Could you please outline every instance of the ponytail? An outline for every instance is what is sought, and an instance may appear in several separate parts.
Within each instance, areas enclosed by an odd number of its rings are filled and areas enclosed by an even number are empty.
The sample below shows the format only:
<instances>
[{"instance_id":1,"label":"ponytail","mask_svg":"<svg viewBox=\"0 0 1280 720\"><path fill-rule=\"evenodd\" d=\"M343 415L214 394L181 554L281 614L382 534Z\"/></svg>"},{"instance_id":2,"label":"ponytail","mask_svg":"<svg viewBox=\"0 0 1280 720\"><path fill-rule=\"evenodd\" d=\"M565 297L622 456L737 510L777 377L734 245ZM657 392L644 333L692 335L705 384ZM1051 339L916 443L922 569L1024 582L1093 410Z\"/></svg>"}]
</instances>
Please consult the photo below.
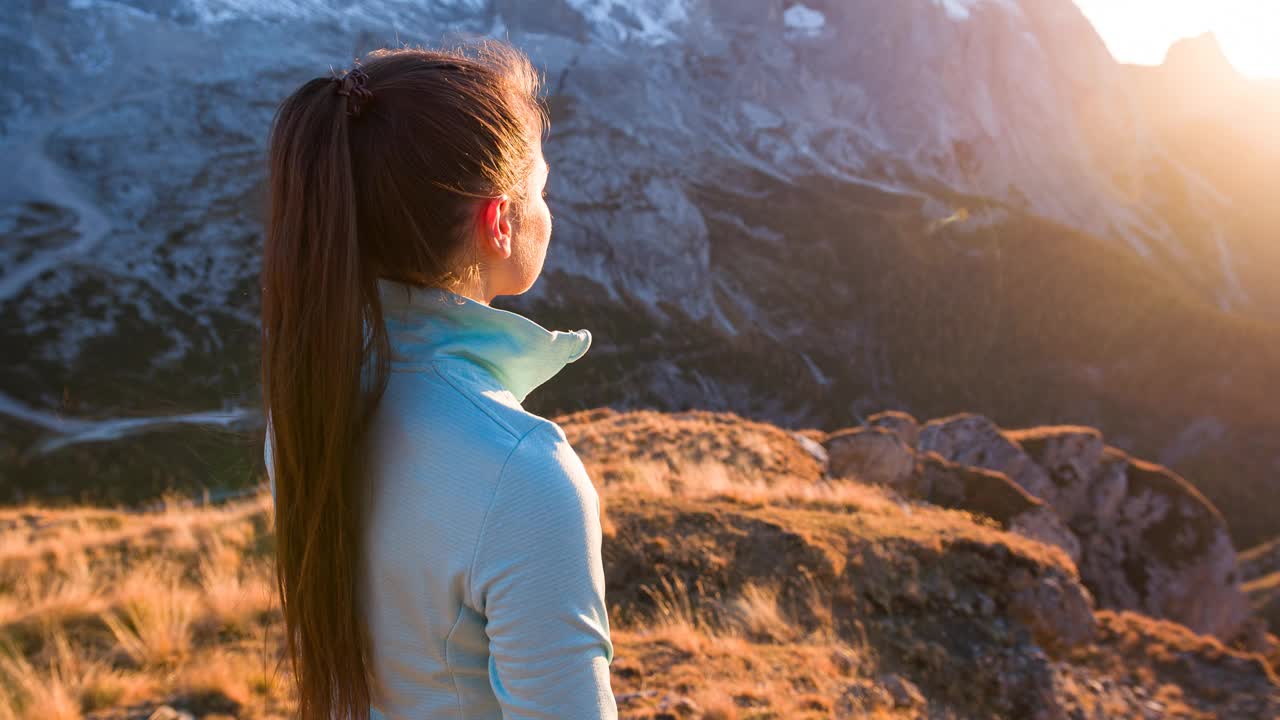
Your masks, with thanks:
<instances>
[{"instance_id":1,"label":"ponytail","mask_svg":"<svg viewBox=\"0 0 1280 720\"><path fill-rule=\"evenodd\" d=\"M268 212L262 272L262 386L275 496L276 573L302 720L367 719L373 694L370 638L359 605L360 564L363 558L363 492L370 482L360 475L365 433L389 377L389 346L377 289L380 277L420 284L445 283L473 247L466 241L478 199L518 191L532 166L534 146L548 119L538 97L539 77L524 55L503 42L489 41L450 51L401 48L373 51L362 66L342 77L310 79L282 102L274 118L269 143Z\"/></svg>"},{"instance_id":2,"label":"ponytail","mask_svg":"<svg viewBox=\"0 0 1280 720\"><path fill-rule=\"evenodd\" d=\"M275 488L276 572L302 718L367 718L371 692L368 638L356 595L362 536L358 449L373 405L362 390L362 369L373 348L386 344L374 277L362 260L357 233L357 199L349 142L348 106L355 96L337 94L332 80L320 78L310 81L281 105L272 127L269 164L269 221L263 259L262 379L266 412L271 425ZM378 395L385 384L385 352L379 352L375 386ZM372 342L365 337L366 324L373 333Z\"/></svg>"}]
</instances>

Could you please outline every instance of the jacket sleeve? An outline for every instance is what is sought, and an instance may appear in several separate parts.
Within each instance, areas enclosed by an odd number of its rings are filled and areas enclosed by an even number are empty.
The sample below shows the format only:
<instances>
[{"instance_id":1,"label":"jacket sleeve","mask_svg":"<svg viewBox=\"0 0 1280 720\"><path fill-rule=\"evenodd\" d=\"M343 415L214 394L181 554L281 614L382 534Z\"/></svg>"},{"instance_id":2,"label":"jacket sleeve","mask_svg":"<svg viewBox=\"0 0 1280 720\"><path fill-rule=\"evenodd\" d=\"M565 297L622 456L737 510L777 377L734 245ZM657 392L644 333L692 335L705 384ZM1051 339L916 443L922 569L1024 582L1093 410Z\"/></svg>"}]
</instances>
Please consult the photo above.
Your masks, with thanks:
<instances>
[{"instance_id":1,"label":"jacket sleeve","mask_svg":"<svg viewBox=\"0 0 1280 720\"><path fill-rule=\"evenodd\" d=\"M483 522L472 566L471 593L476 608L485 618L490 647L489 679L506 720L615 720L617 712L608 672L613 655L605 598L599 498L585 469L559 426L549 421L526 433L511 453L500 475L492 502Z\"/></svg>"}]
</instances>

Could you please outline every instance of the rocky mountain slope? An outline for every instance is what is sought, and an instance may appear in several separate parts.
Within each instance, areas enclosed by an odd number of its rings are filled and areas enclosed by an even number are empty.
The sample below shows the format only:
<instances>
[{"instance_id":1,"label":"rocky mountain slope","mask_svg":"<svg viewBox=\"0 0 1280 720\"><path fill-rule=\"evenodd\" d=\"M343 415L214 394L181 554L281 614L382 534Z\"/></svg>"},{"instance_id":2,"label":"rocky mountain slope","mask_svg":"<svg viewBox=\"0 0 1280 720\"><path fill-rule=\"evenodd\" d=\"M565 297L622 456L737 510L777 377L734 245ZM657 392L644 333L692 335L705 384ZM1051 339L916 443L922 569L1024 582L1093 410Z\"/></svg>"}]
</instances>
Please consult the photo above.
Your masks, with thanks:
<instances>
[{"instance_id":1,"label":"rocky mountain slope","mask_svg":"<svg viewBox=\"0 0 1280 720\"><path fill-rule=\"evenodd\" d=\"M0 185L0 495L108 502L147 499L170 487L240 488L253 483L259 418L255 351L263 141L275 102L299 83L378 45L435 41L450 31L504 36L526 49L545 72L554 127L547 141L556 229L544 278L525 296L496 301L551 326L593 329L594 354L548 386L534 408L545 413L592 407L728 410L789 427L835 428L888 407L929 418L974 411L1006 427L1076 424L1098 428L1116 449L1167 465L1191 481L1225 514L1235 544L1249 546L1280 532L1264 501L1280 490L1280 410L1271 399L1280 355L1274 233L1263 188L1275 186L1263 118L1271 86L1234 78L1229 102L1206 105L1186 77L1214 64L1209 52L1146 74L1119 66L1070 0L906 0L895 3L756 0L550 0L537 4L490 0L285 4L195 0L170 3L68 1L18 8L0 24L0 40L17 76L42 79L0 91L0 141L13 168Z\"/></svg>"},{"instance_id":2,"label":"rocky mountain slope","mask_svg":"<svg viewBox=\"0 0 1280 720\"><path fill-rule=\"evenodd\" d=\"M960 507L988 502L993 492L967 498L930 492L951 509L913 498L908 486L879 484L870 471L892 463L866 464L863 475L830 472L858 433L911 433L902 416L884 416L866 428L795 432L722 412L654 413L596 409L556 417L587 466L601 496L605 571L615 656L610 672L621 718L1031 718L1270 719L1280 712L1280 646L1273 635L1251 650L1130 609L1105 609L1065 549L1029 537L1036 529ZM11 640L0 656L0 718L82 718L287 717L292 708L291 689L276 669L284 651L270 577L269 494L205 508L175 498L153 512L23 507L0 511L0 633ZM935 452L922 465L934 488L978 474L981 483L1015 485L1009 475L941 459ZM1132 487L1122 513L1142 496L1147 508L1160 507L1162 498ZM948 424L925 423L915 446Z\"/></svg>"}]
</instances>

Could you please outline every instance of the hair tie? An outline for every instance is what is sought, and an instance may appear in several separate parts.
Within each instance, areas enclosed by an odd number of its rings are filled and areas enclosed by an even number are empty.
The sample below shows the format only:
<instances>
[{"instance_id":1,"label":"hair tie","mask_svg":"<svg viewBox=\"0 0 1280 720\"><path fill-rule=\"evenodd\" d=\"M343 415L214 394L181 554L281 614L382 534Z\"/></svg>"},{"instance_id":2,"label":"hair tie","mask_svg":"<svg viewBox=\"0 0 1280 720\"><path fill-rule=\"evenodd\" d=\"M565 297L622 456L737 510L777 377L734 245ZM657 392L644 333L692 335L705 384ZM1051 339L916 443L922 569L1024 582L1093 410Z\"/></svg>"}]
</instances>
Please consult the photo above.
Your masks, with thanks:
<instances>
[{"instance_id":1,"label":"hair tie","mask_svg":"<svg viewBox=\"0 0 1280 720\"><path fill-rule=\"evenodd\" d=\"M335 93L339 95L348 97L347 115L355 117L359 115L365 103L371 100L373 96L372 91L366 87L368 76L361 68L357 67L346 72L344 76L331 78L336 84Z\"/></svg>"}]
</instances>

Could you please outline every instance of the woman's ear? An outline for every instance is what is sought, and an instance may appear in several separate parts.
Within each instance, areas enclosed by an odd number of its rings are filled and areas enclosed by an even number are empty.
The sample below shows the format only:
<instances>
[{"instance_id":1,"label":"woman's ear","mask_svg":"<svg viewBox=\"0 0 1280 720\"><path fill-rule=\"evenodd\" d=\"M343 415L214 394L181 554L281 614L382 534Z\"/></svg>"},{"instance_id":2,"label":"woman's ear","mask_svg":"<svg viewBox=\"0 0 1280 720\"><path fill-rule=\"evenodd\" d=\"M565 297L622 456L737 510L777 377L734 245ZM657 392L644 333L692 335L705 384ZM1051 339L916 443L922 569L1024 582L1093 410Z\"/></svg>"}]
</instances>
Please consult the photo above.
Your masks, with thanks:
<instances>
[{"instance_id":1,"label":"woman's ear","mask_svg":"<svg viewBox=\"0 0 1280 720\"><path fill-rule=\"evenodd\" d=\"M496 253L503 260L511 255L511 238L512 234L511 219L511 205L509 197L505 194L498 197L487 199L482 206L480 224L480 238L478 239L485 254Z\"/></svg>"}]
</instances>

